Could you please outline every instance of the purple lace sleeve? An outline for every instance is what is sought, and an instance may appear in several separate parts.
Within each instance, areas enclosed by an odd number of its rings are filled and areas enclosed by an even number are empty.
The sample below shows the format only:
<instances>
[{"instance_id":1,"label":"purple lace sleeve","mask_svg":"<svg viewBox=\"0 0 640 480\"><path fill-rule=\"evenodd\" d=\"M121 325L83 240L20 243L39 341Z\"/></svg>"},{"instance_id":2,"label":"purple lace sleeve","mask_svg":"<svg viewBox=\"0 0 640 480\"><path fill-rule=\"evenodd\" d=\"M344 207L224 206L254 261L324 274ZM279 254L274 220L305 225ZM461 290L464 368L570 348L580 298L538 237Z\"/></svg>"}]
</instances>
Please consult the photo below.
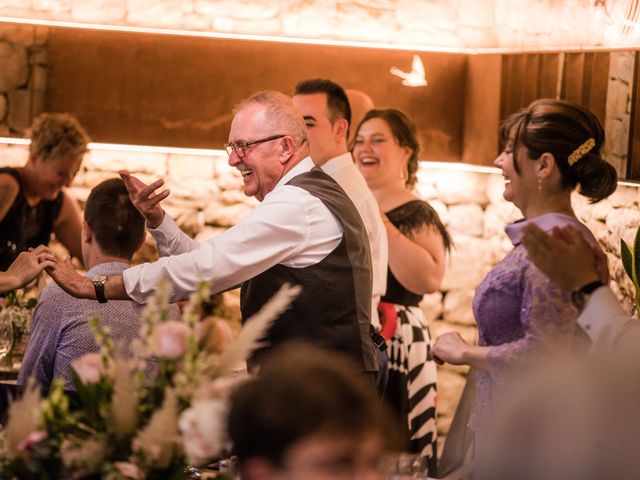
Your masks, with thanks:
<instances>
[{"instance_id":1,"label":"purple lace sleeve","mask_svg":"<svg viewBox=\"0 0 640 480\"><path fill-rule=\"evenodd\" d=\"M493 369L510 368L535 356L571 347L575 338L577 311L571 302L570 295L560 289L532 264L528 263L524 271L522 301L520 311L520 319L525 335L514 341L495 346L489 347L488 359Z\"/></svg>"}]
</instances>

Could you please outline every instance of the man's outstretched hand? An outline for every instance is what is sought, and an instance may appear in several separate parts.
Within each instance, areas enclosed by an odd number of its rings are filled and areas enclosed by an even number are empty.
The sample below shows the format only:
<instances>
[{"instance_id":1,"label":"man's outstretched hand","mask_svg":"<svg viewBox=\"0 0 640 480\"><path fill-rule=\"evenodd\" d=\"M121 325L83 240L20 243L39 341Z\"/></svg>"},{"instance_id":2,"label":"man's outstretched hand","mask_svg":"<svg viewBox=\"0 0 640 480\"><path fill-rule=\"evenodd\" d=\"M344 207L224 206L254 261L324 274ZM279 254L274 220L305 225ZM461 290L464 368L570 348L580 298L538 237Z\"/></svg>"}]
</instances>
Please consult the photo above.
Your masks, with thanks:
<instances>
[{"instance_id":1,"label":"man's outstretched hand","mask_svg":"<svg viewBox=\"0 0 640 480\"><path fill-rule=\"evenodd\" d=\"M66 292L74 297L81 298L96 299L95 290L92 281L88 278L83 276L74 269L71 263L71 258L67 257L64 261L59 261L52 266L46 269L47 272L60 287Z\"/></svg>"},{"instance_id":2,"label":"man's outstretched hand","mask_svg":"<svg viewBox=\"0 0 640 480\"><path fill-rule=\"evenodd\" d=\"M119 173L129 193L130 198L133 204L146 220L146 226L149 228L157 228L162 222L164 218L164 211L160 205L161 201L168 197L170 193L169 189L156 193L157 190L164 185L164 180L160 179L155 181L149 185L147 185L126 170L121 170Z\"/></svg>"}]
</instances>

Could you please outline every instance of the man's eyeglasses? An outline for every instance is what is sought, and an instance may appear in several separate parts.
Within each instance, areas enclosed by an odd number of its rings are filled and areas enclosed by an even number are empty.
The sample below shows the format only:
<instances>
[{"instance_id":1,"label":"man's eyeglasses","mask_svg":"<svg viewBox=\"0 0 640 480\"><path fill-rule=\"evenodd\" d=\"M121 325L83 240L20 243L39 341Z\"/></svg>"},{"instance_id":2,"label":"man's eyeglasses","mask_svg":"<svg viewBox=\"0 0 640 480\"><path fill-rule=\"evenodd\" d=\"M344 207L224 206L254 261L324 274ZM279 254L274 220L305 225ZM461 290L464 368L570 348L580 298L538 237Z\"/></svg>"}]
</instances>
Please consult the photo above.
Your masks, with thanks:
<instances>
[{"instance_id":1,"label":"man's eyeglasses","mask_svg":"<svg viewBox=\"0 0 640 480\"><path fill-rule=\"evenodd\" d=\"M234 151L240 159L244 158L246 154L246 150L250 147L254 145L282 138L287 135L282 134L278 134L280 135L275 135L265 138L247 142L240 141L231 143L226 143L224 147L230 157Z\"/></svg>"}]
</instances>

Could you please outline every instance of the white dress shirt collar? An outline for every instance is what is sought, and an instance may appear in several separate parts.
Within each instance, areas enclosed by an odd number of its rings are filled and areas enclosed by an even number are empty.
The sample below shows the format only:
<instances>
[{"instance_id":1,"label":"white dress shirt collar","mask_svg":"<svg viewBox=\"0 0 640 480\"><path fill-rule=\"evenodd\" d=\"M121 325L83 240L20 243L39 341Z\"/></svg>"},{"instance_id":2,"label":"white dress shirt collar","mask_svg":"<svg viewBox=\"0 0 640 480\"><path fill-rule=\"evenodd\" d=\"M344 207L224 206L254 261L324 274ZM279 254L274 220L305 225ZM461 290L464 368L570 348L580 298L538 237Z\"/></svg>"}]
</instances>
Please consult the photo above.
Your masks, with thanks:
<instances>
[{"instance_id":1,"label":"white dress shirt collar","mask_svg":"<svg viewBox=\"0 0 640 480\"><path fill-rule=\"evenodd\" d=\"M348 165L353 164L353 158L350 152L346 152L331 159L324 163L321 168L329 175L332 176L336 172Z\"/></svg>"},{"instance_id":2,"label":"white dress shirt collar","mask_svg":"<svg viewBox=\"0 0 640 480\"><path fill-rule=\"evenodd\" d=\"M315 165L310 157L308 156L303 159L283 176L277 183L273 190L285 184L298 175L306 172L312 169Z\"/></svg>"}]
</instances>

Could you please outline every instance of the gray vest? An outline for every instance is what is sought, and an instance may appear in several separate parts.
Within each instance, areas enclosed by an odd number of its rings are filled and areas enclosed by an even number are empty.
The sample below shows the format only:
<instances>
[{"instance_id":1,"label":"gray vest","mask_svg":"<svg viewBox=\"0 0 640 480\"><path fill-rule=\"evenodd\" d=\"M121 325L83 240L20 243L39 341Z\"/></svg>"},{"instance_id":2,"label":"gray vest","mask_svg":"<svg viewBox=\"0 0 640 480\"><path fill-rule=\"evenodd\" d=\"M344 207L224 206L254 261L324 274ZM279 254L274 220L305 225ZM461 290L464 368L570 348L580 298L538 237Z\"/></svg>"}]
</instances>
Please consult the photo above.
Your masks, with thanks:
<instances>
[{"instance_id":1,"label":"gray vest","mask_svg":"<svg viewBox=\"0 0 640 480\"><path fill-rule=\"evenodd\" d=\"M339 185L318 167L292 178L287 184L304 189L320 200L343 225L343 237L338 246L319 263L303 268L292 268L278 264L243 284L241 291L241 307L243 322L258 310L285 282L302 286L302 291L290 308L277 319L266 335L264 348L257 350L249 361L249 366L258 362L272 349L289 340L301 340L351 357L360 371L378 371L378 366L373 343L370 337L370 325L372 286L372 274L370 248L363 222L353 203Z\"/></svg>"}]
</instances>

